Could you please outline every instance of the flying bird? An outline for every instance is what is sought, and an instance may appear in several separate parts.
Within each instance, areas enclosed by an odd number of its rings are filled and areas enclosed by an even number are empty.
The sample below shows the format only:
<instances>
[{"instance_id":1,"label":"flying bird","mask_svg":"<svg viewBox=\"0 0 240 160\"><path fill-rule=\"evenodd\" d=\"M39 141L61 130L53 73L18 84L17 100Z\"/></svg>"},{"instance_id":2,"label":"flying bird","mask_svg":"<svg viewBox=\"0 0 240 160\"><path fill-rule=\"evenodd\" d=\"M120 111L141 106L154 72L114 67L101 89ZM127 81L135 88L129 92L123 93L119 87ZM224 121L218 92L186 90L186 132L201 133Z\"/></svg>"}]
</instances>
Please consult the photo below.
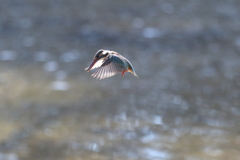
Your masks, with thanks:
<instances>
[{"instance_id":1,"label":"flying bird","mask_svg":"<svg viewBox=\"0 0 240 160\"><path fill-rule=\"evenodd\" d=\"M118 53L114 51L112 51L100 49L95 55L92 62L89 67L86 68L87 72L91 71L90 70L98 68L95 73L92 74L92 76L97 78L98 79L102 79L107 78L113 76L119 72L121 72L123 77L125 72L129 72L138 77L132 65L129 60L128 60L124 57Z\"/></svg>"}]
</instances>

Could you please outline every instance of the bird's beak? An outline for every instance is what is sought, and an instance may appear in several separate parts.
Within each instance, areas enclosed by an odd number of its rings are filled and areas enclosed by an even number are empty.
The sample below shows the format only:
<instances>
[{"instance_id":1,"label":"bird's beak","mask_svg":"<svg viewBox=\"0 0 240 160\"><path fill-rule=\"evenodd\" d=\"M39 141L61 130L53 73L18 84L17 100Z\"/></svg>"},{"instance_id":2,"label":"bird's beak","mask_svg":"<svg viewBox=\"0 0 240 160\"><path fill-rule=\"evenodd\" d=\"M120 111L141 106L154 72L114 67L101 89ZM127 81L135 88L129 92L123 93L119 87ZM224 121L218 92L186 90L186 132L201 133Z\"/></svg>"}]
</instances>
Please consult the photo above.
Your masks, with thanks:
<instances>
[{"instance_id":1,"label":"bird's beak","mask_svg":"<svg viewBox=\"0 0 240 160\"><path fill-rule=\"evenodd\" d=\"M133 71L133 75L137 77L138 78L137 74L134 72Z\"/></svg>"},{"instance_id":2,"label":"bird's beak","mask_svg":"<svg viewBox=\"0 0 240 160\"><path fill-rule=\"evenodd\" d=\"M90 66L84 70L87 70L88 73L94 65L98 60L96 59L94 59Z\"/></svg>"},{"instance_id":3,"label":"bird's beak","mask_svg":"<svg viewBox=\"0 0 240 160\"><path fill-rule=\"evenodd\" d=\"M136 75L135 71L130 70L131 73L138 78L137 73Z\"/></svg>"}]
</instances>

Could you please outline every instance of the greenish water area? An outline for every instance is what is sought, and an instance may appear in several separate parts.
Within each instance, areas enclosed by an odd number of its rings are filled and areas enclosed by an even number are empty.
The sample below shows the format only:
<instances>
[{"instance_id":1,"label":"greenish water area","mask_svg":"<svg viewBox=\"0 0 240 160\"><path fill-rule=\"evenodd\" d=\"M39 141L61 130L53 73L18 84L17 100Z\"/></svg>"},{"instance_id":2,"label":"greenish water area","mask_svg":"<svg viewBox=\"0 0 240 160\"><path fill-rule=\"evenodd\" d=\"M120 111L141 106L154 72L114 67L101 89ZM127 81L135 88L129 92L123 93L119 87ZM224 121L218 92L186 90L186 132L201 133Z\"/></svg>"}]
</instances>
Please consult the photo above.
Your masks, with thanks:
<instances>
[{"instance_id":1,"label":"greenish water area","mask_svg":"<svg viewBox=\"0 0 240 160\"><path fill-rule=\"evenodd\" d=\"M192 0L166 1L126 1L112 1L108 0L98 1L91 1L71 0L67 1L45 0L11 0L0 2L0 160L140 160L235 160L240 159L240 39L240 16L239 11L240 3L235 0L230 1L216 0L211 2ZM112 77L102 80L98 80L91 77L92 71L88 72L84 70L91 62L94 55L100 49L105 49L117 51L131 61L139 78L127 72L123 78L120 73Z\"/></svg>"}]
</instances>

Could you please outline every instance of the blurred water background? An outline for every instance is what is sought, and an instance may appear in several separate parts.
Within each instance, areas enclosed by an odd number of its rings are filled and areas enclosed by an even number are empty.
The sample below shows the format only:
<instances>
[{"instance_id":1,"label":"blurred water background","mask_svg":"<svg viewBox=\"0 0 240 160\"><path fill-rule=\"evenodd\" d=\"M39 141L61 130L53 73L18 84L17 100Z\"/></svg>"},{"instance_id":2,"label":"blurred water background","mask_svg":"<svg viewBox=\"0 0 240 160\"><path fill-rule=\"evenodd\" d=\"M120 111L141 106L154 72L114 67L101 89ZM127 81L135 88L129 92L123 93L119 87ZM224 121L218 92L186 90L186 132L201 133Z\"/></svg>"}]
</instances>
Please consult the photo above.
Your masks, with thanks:
<instances>
[{"instance_id":1,"label":"blurred water background","mask_svg":"<svg viewBox=\"0 0 240 160\"><path fill-rule=\"evenodd\" d=\"M132 1L124 0L118 1L102 0L1 0L0 6L0 160L161 160L235 160L240 159L240 28L240 0L214 0L210 1L188 0L144 0ZM117 51L131 61L139 77L137 78L128 72L123 79L120 74L104 80L97 80L93 78L84 70L90 63L95 53L101 48Z\"/></svg>"}]
</instances>

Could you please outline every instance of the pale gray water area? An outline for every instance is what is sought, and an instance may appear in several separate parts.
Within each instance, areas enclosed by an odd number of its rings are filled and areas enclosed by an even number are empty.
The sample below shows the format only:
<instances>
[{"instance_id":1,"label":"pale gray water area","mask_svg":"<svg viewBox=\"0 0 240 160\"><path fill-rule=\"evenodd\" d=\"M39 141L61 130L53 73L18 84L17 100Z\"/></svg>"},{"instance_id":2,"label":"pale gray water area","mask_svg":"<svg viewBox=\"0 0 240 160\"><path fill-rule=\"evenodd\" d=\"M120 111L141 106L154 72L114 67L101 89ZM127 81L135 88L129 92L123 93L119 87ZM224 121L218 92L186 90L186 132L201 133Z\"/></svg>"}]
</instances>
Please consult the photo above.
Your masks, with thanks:
<instances>
[{"instance_id":1,"label":"pale gray water area","mask_svg":"<svg viewBox=\"0 0 240 160\"><path fill-rule=\"evenodd\" d=\"M0 160L140 160L240 160L240 24L240 3L236 0L224 0L202 1L192 0L166 1L130 1L124 0L120 1L44 0L6 0L0 2ZM94 55L100 48L117 51L131 61L139 78L129 73L125 74L124 78L119 74L105 80L97 80L84 70L91 62Z\"/></svg>"}]
</instances>

